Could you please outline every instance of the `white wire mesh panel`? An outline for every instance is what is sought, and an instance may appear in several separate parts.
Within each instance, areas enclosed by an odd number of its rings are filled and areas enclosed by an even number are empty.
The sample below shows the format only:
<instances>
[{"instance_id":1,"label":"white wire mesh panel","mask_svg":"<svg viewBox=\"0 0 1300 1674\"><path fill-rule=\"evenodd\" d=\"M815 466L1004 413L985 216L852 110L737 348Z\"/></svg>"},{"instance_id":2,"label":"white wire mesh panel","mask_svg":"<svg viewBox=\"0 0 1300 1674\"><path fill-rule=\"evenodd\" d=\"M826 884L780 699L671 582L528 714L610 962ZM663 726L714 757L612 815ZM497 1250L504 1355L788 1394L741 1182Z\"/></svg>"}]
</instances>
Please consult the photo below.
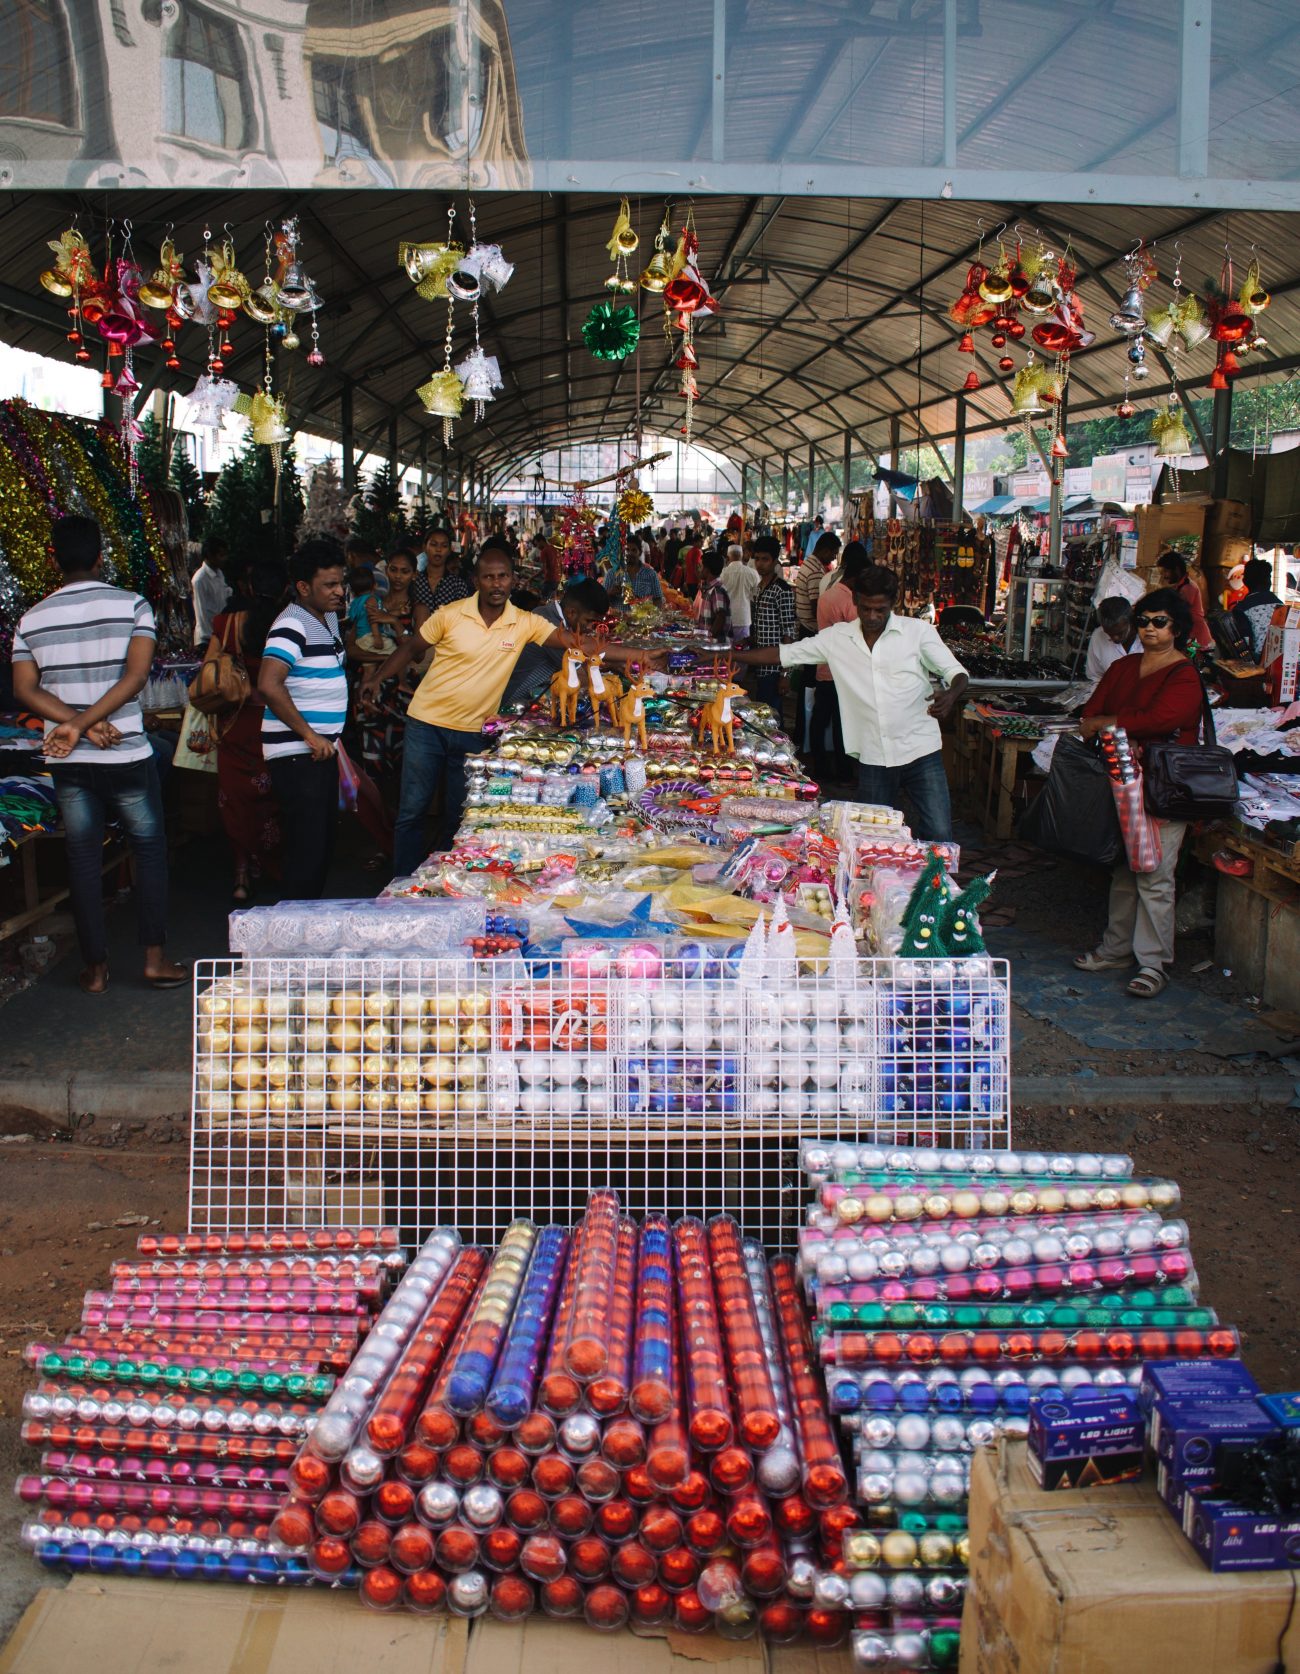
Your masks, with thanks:
<instances>
[{"instance_id":1,"label":"white wire mesh panel","mask_svg":"<svg viewBox=\"0 0 1300 1674\"><path fill-rule=\"evenodd\" d=\"M919 962L876 960L785 981L775 968L710 981L676 961L641 980L575 969L537 978L518 961L215 960L196 967L190 1225L196 1231L316 1224L398 1224L412 1240L439 1224L454 1224L468 1240L494 1241L516 1215L571 1223L594 1187L613 1185L630 1213L733 1213L747 1233L772 1247L793 1242L805 1193L799 1165L800 1140L817 1137L970 1149L1009 1146L1009 971L1003 961Z\"/></svg>"}]
</instances>

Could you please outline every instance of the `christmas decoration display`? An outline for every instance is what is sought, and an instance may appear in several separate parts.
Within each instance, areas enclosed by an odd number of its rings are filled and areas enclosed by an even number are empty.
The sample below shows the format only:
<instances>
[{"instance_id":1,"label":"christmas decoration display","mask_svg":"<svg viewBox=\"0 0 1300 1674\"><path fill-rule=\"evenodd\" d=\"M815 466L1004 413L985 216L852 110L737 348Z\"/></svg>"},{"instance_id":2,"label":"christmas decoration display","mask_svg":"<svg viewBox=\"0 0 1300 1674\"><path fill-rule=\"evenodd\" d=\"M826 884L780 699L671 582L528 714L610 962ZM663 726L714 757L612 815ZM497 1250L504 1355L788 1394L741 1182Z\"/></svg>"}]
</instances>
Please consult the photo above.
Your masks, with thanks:
<instances>
[{"instance_id":1,"label":"christmas decoration display","mask_svg":"<svg viewBox=\"0 0 1300 1674\"><path fill-rule=\"evenodd\" d=\"M670 210L666 207L661 224L655 236L651 260L639 277L639 286L652 294L662 294L673 272L673 262L668 253L671 230Z\"/></svg>"},{"instance_id":2,"label":"christmas decoration display","mask_svg":"<svg viewBox=\"0 0 1300 1674\"><path fill-rule=\"evenodd\" d=\"M675 368L681 372L680 393L685 397L685 421L681 431L689 445L692 434L694 405L700 393L695 374L699 363L693 340L695 319L716 313L719 304L709 293L698 264L699 242L695 227L693 208L689 208L680 233L668 277L662 289L665 306L666 329L673 328L681 333L680 345L674 361Z\"/></svg>"},{"instance_id":3,"label":"christmas decoration display","mask_svg":"<svg viewBox=\"0 0 1300 1674\"><path fill-rule=\"evenodd\" d=\"M1016 365L1007 348L1029 336L1034 344L1057 359L1063 377L1071 353L1095 340L1084 324L1082 302L1075 289L1078 272L1068 253L1058 258L1042 241L1028 242L1018 238L1010 251L1000 240L1005 227L999 230L996 258L987 263L982 240L979 255L969 267L962 292L948 311L950 320L961 329L958 352L975 355L975 332L988 328L992 347L1001 352L998 370L1009 374ZM980 386L978 374L973 370L965 377L963 389L975 392ZM1036 409L1014 404L1013 411L1024 412ZM1023 391L1018 375L1017 390Z\"/></svg>"},{"instance_id":4,"label":"christmas decoration display","mask_svg":"<svg viewBox=\"0 0 1300 1674\"><path fill-rule=\"evenodd\" d=\"M851 1646L859 1666L955 1667L967 1550L965 1519L971 1453L999 1435L1026 1435L1032 1401L1068 1398L1072 1392L1135 1389L1145 1361L1173 1355L1194 1364L1232 1359L1239 1335L1196 1304L1183 1223L1162 1218L1178 1202L1176 1185L1135 1182L1131 1158L1093 1154L979 1153L810 1142L800 1158L818 1196L787 1276L803 1281L817 1317L812 1332L832 1414L854 1462L858 1522L843 1534L841 1562L818 1573L814 1596L839 1599L856 1614ZM828 1197L866 1174L888 1202L910 1192L919 1206L916 1221L862 1221L828 1241L818 1227ZM1089 1211L1036 1215L1016 1200L1027 1182L1059 1181L1057 1196L1089 1198ZM1157 1263L1166 1255L1180 1258L1179 1281L1156 1286ZM962 1222L966 1197L986 1204L992 1218ZM1095 1290L1099 1267L1117 1268L1105 1293ZM972 1294L969 1278L991 1282ZM1010 1280L1007 1302L997 1293Z\"/></svg>"},{"instance_id":5,"label":"christmas decoration display","mask_svg":"<svg viewBox=\"0 0 1300 1674\"><path fill-rule=\"evenodd\" d=\"M307 1436L322 1461L365 1383L365 1366L394 1357L402 1339L368 1329L378 1316L404 1325L411 1288L440 1279L457 1244L454 1235L434 1234L380 1314L389 1286L389 1256L401 1257L394 1229L308 1229L197 1240L192 1259L181 1259L184 1240L143 1235L139 1260L115 1264L111 1291L87 1296L80 1331L58 1348L35 1343L26 1352L42 1379L24 1398L23 1440L46 1448L37 1471L20 1476L15 1492L32 1511L21 1537L46 1567L64 1571L277 1584L310 1582L309 1564L276 1548L270 1526L294 1483L292 1469ZM109 1329L129 1330L139 1349L129 1362L117 1354ZM361 1576L348 1556L334 1578L355 1585ZM348 1389L320 1369L327 1363L349 1370ZM257 1317L243 1305L257 1299L281 1304ZM268 1259L252 1252L269 1247L285 1253ZM184 1352L172 1332L190 1331ZM311 1256L286 1260L295 1247Z\"/></svg>"},{"instance_id":6,"label":"christmas decoration display","mask_svg":"<svg viewBox=\"0 0 1300 1674\"><path fill-rule=\"evenodd\" d=\"M309 479L305 506L300 529L303 536L328 535L339 540L345 539L351 527L350 505L334 459L330 456L313 468Z\"/></svg>"},{"instance_id":7,"label":"christmas decoration display","mask_svg":"<svg viewBox=\"0 0 1300 1674\"><path fill-rule=\"evenodd\" d=\"M622 198L607 248L610 258L614 263L614 272L605 282L605 288L619 294L633 294L637 288L637 282L628 275L627 259L639 246L639 238L631 224L629 202L627 198Z\"/></svg>"},{"instance_id":8,"label":"christmas decoration display","mask_svg":"<svg viewBox=\"0 0 1300 1674\"><path fill-rule=\"evenodd\" d=\"M468 204L470 242L468 250L454 239L456 206L448 205L446 238L442 241L403 242L398 245L398 263L415 285L417 294L428 301L446 300L443 366L415 391L427 413L442 419L443 446L450 443L454 420L460 417L465 400L471 401L476 422L482 419L485 406L504 385L497 359L483 351L480 339L480 302L485 290L501 291L515 271L499 246L481 243L477 237L476 212L472 197ZM457 300L471 305L474 346L454 369L452 353Z\"/></svg>"},{"instance_id":9,"label":"christmas decoration display","mask_svg":"<svg viewBox=\"0 0 1300 1674\"><path fill-rule=\"evenodd\" d=\"M582 327L583 339L591 353L599 360L618 361L626 359L636 348L640 338L640 326L634 308L607 300L594 304Z\"/></svg>"}]
</instances>

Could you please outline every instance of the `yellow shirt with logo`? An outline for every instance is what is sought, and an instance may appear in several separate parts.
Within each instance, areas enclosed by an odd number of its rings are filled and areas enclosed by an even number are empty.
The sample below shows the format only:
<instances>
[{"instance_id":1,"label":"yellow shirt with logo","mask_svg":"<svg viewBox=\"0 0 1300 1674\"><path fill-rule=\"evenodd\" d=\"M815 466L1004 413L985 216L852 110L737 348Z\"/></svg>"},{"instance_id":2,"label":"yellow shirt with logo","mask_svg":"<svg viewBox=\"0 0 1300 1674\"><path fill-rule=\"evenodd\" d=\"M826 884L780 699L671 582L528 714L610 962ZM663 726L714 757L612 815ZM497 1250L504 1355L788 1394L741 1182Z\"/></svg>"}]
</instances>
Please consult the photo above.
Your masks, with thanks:
<instances>
[{"instance_id":1,"label":"yellow shirt with logo","mask_svg":"<svg viewBox=\"0 0 1300 1674\"><path fill-rule=\"evenodd\" d=\"M408 710L409 718L459 731L479 732L487 718L495 714L519 653L527 644L543 644L557 630L552 622L507 603L501 615L489 626L483 622L476 594L440 608L428 617L419 631L426 642L437 650L434 662L415 693Z\"/></svg>"}]
</instances>

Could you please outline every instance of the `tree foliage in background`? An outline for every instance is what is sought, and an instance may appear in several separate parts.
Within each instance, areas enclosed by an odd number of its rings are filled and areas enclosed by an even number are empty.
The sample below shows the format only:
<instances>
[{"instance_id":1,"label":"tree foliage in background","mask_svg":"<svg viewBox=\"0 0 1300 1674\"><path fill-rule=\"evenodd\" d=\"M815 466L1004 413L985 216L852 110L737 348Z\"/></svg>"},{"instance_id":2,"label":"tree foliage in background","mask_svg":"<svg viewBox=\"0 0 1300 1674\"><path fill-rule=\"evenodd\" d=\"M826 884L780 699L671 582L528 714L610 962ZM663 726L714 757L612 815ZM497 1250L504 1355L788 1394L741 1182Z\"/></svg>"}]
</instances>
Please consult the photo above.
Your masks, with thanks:
<instances>
[{"instance_id":1,"label":"tree foliage in background","mask_svg":"<svg viewBox=\"0 0 1300 1674\"><path fill-rule=\"evenodd\" d=\"M331 455L315 467L310 474L301 529L302 536L328 535L340 540L345 539L351 527L350 505L336 465Z\"/></svg>"},{"instance_id":2,"label":"tree foliage in background","mask_svg":"<svg viewBox=\"0 0 1300 1674\"><path fill-rule=\"evenodd\" d=\"M165 456L163 432L152 410L145 414L141 426L141 437L137 447L137 462L141 483L153 492L169 487L178 492L185 504L189 539L197 542L204 536L208 510L202 478L191 457L189 436L182 432L172 434L170 462Z\"/></svg>"},{"instance_id":3,"label":"tree foliage in background","mask_svg":"<svg viewBox=\"0 0 1300 1674\"><path fill-rule=\"evenodd\" d=\"M228 543L232 559L238 562L285 558L294 547L296 533L303 516L304 502L291 442L282 446L279 529L276 522L276 480L271 448L254 442L250 436L219 476L208 516L207 533L222 536Z\"/></svg>"},{"instance_id":4,"label":"tree foliage in background","mask_svg":"<svg viewBox=\"0 0 1300 1674\"><path fill-rule=\"evenodd\" d=\"M370 542L383 554L387 554L399 538L408 534L408 524L403 505L399 480L386 462L379 466L354 498L352 529L357 536Z\"/></svg>"}]
</instances>

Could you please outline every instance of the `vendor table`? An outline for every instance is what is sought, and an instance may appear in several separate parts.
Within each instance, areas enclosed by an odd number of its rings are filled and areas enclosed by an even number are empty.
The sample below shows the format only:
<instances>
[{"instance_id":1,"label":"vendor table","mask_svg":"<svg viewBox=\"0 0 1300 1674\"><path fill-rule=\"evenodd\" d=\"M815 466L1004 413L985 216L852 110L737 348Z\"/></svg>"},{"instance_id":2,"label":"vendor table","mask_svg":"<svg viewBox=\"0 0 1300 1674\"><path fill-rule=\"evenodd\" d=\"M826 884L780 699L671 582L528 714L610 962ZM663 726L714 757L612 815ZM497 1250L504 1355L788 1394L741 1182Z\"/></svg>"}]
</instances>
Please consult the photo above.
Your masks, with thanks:
<instances>
[{"instance_id":1,"label":"vendor table","mask_svg":"<svg viewBox=\"0 0 1300 1674\"><path fill-rule=\"evenodd\" d=\"M1011 836L1016 812L1015 792L1028 775L1029 759L1040 740L1004 736L993 721L967 710L958 719L949 746L950 777L955 789L979 807L985 837L1005 840Z\"/></svg>"},{"instance_id":2,"label":"vendor table","mask_svg":"<svg viewBox=\"0 0 1300 1674\"><path fill-rule=\"evenodd\" d=\"M1300 857L1294 853L1295 845L1281 844L1237 821L1205 827L1192 839L1195 857L1212 866L1215 852L1226 850L1251 862L1251 874L1242 878L1218 871L1215 958L1271 1007L1300 1015Z\"/></svg>"},{"instance_id":3,"label":"vendor table","mask_svg":"<svg viewBox=\"0 0 1300 1674\"><path fill-rule=\"evenodd\" d=\"M10 865L17 868L20 881L21 906L0 919L0 942L18 934L52 913L68 899L71 891L66 883L42 890L38 870L38 843L63 842L63 833L59 831L49 833L35 832L25 838L18 846L15 860ZM109 842L105 849L102 869L103 874L124 861L125 855L120 841Z\"/></svg>"}]
</instances>

